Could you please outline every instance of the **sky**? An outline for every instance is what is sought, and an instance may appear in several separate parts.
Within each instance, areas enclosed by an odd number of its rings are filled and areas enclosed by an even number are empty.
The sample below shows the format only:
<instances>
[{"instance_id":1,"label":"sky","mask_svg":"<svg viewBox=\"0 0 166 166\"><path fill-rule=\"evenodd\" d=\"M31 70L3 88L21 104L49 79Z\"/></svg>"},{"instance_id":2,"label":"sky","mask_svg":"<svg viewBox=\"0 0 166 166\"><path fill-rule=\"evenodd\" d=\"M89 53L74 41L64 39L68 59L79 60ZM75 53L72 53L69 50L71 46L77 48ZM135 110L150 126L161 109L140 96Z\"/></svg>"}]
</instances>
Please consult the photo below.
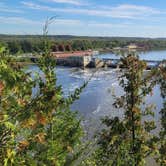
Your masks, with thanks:
<instances>
[{"instance_id":1,"label":"sky","mask_svg":"<svg viewBox=\"0 0 166 166\"><path fill-rule=\"evenodd\" d=\"M37 35L42 33L43 26L47 18L54 16L56 17L55 19L49 27L49 34L54 35L66 35L89 36L111 36L134 37L149 37L153 38L160 37L166 37L166 0L0 0L0 34L24 34L22 35L32 34Z\"/></svg>"}]
</instances>

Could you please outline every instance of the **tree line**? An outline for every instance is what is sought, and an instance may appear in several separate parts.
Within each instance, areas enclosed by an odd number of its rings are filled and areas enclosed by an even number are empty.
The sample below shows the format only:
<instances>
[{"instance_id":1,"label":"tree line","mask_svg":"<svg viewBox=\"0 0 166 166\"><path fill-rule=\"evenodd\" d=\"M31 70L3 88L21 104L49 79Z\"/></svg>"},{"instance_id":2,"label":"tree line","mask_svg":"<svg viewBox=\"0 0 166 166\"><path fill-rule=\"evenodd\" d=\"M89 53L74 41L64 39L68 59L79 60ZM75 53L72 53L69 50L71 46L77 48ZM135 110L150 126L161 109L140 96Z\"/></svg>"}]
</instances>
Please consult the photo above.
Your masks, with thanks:
<instances>
[{"instance_id":1,"label":"tree line","mask_svg":"<svg viewBox=\"0 0 166 166\"><path fill-rule=\"evenodd\" d=\"M76 51L92 49L104 50L111 49L115 47L124 47L132 43L133 43L143 48L148 50L151 49L165 49L166 47L166 40L164 39L134 38L118 38L112 37L114 38L95 37L89 38L91 37L81 37L61 36L48 36L49 39L52 44L52 49L54 49L56 45L61 46L61 47L58 51L64 50L65 51L70 51L68 50ZM30 53L39 52L43 52L44 48L44 44L41 39L42 39L42 36L12 36L0 35L0 42L1 42L6 45L9 49L10 54ZM65 47L68 45L71 49ZM65 48L63 49L61 48L63 47Z\"/></svg>"}]
</instances>

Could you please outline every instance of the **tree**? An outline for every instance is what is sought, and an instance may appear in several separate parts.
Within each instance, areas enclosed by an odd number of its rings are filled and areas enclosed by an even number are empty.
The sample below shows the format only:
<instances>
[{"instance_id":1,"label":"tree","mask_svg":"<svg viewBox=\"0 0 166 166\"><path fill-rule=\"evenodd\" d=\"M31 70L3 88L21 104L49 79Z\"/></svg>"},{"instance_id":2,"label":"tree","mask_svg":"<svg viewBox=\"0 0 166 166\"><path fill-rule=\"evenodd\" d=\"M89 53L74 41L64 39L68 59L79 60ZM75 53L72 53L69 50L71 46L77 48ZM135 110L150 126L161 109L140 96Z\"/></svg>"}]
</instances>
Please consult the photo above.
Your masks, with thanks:
<instances>
[{"instance_id":1,"label":"tree","mask_svg":"<svg viewBox=\"0 0 166 166\"><path fill-rule=\"evenodd\" d=\"M44 28L44 41L45 51L39 60L38 65L42 74L35 72L36 77L32 80L31 72L26 72L19 67L12 57L0 53L0 163L3 165L42 165L52 165L61 166L65 164L67 155L73 152L74 149L79 143L82 132L79 120L76 113L70 110L70 106L74 100L78 99L81 92L86 85L86 82L80 89L76 89L75 93L67 98L63 97L62 87L57 85L57 80L55 70L55 60L51 57L50 50L50 44L47 39L48 27L53 18L48 19ZM40 88L36 94L32 94L32 88L35 88L37 86Z\"/></svg>"},{"instance_id":2,"label":"tree","mask_svg":"<svg viewBox=\"0 0 166 166\"><path fill-rule=\"evenodd\" d=\"M0 43L0 53L1 55L4 54L8 53L8 49L7 51L6 47L4 43Z\"/></svg>"},{"instance_id":3,"label":"tree","mask_svg":"<svg viewBox=\"0 0 166 166\"><path fill-rule=\"evenodd\" d=\"M72 51L72 48L70 44L68 44L65 46L65 50L68 51Z\"/></svg>"},{"instance_id":4,"label":"tree","mask_svg":"<svg viewBox=\"0 0 166 166\"><path fill-rule=\"evenodd\" d=\"M24 40L19 43L21 46L21 48L24 53L29 52L33 52L32 47L32 42L27 40Z\"/></svg>"},{"instance_id":5,"label":"tree","mask_svg":"<svg viewBox=\"0 0 166 166\"><path fill-rule=\"evenodd\" d=\"M161 91L161 95L163 99L163 107L160 112L161 116L161 129L159 137L159 158L158 156L157 160L160 164L161 166L165 166L166 164L166 98L165 100L166 96L166 61L163 61L162 65L159 68L157 73L158 83L160 85Z\"/></svg>"},{"instance_id":6,"label":"tree","mask_svg":"<svg viewBox=\"0 0 166 166\"><path fill-rule=\"evenodd\" d=\"M145 164L145 159L152 154L157 153L157 138L151 134L151 130L155 129L155 125L154 121L149 121L143 120L143 116L147 116L149 115L154 116L154 113L152 111L152 106L146 106L144 111L142 108L142 104L144 103L144 97L152 92L152 89L155 84L153 81L150 84L151 78L152 80L153 71L147 74L143 73L146 68L146 62L142 61L134 54L130 54L120 59L124 69L122 69L122 75L120 78L120 84L124 90L124 95L116 99L114 106L118 109L122 109L124 112L124 116L121 120L119 117L111 118L107 117L102 120L102 123L106 126L99 135L98 140L97 149L88 162L92 163L96 165L113 166L124 166L128 165L133 166L141 166Z\"/></svg>"},{"instance_id":7,"label":"tree","mask_svg":"<svg viewBox=\"0 0 166 166\"><path fill-rule=\"evenodd\" d=\"M10 41L6 44L8 44L9 51L11 54L15 54L23 52L22 51L21 46L18 41L14 41L12 42Z\"/></svg>"},{"instance_id":8,"label":"tree","mask_svg":"<svg viewBox=\"0 0 166 166\"><path fill-rule=\"evenodd\" d=\"M66 51L65 50L65 46L62 44L61 44L58 46L58 50L62 52Z\"/></svg>"}]
</instances>

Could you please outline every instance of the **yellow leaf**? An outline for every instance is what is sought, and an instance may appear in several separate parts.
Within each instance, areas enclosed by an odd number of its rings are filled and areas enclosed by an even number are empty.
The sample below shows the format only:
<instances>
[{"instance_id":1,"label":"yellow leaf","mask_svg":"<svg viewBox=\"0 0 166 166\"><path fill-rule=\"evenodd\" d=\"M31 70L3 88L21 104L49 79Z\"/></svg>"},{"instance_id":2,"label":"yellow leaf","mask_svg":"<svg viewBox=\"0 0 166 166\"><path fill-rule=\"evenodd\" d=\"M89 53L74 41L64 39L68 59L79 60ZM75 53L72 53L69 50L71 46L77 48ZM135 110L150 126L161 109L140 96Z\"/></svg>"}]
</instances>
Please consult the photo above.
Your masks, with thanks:
<instances>
[{"instance_id":1,"label":"yellow leaf","mask_svg":"<svg viewBox=\"0 0 166 166\"><path fill-rule=\"evenodd\" d=\"M19 104L23 106L27 105L26 104L26 101L22 100L23 99L18 99L17 103L18 101L18 105Z\"/></svg>"},{"instance_id":2,"label":"yellow leaf","mask_svg":"<svg viewBox=\"0 0 166 166\"><path fill-rule=\"evenodd\" d=\"M26 140L22 140L24 141L20 141L19 144L19 150L21 150L21 151L28 147L29 146L29 142Z\"/></svg>"},{"instance_id":3,"label":"yellow leaf","mask_svg":"<svg viewBox=\"0 0 166 166\"><path fill-rule=\"evenodd\" d=\"M36 141L42 144L46 143L45 142L45 139L46 133L38 133L35 137Z\"/></svg>"},{"instance_id":4,"label":"yellow leaf","mask_svg":"<svg viewBox=\"0 0 166 166\"><path fill-rule=\"evenodd\" d=\"M67 150L72 153L73 153L73 150L71 146L67 146Z\"/></svg>"},{"instance_id":5,"label":"yellow leaf","mask_svg":"<svg viewBox=\"0 0 166 166\"><path fill-rule=\"evenodd\" d=\"M135 107L132 109L132 112L136 114L140 113L140 109L139 109Z\"/></svg>"},{"instance_id":6,"label":"yellow leaf","mask_svg":"<svg viewBox=\"0 0 166 166\"><path fill-rule=\"evenodd\" d=\"M36 126L36 121L34 119L30 118L31 119L28 119L22 122L21 125L22 127L26 128L30 128L34 129Z\"/></svg>"}]
</instances>

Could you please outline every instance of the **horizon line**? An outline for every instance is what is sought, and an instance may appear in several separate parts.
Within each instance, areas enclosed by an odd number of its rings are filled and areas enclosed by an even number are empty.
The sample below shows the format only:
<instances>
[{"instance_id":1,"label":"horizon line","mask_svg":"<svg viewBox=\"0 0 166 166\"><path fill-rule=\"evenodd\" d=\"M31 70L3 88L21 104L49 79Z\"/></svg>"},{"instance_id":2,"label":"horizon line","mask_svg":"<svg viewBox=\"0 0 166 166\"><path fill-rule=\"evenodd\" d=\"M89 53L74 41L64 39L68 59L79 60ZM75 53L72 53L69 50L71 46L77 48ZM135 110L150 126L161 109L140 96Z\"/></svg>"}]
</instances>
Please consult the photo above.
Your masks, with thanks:
<instances>
[{"instance_id":1,"label":"horizon line","mask_svg":"<svg viewBox=\"0 0 166 166\"><path fill-rule=\"evenodd\" d=\"M151 39L166 39L166 37L152 37L138 36L101 36L95 35L97 36L85 35L79 35L65 34L62 35L58 34L48 34L48 36L63 36L78 37L83 37L96 38L94 37L99 38L144 38L148 39L146 38ZM0 33L0 37L1 35L6 36L44 36L41 34L13 34L15 33L11 34L5 33Z\"/></svg>"}]
</instances>

